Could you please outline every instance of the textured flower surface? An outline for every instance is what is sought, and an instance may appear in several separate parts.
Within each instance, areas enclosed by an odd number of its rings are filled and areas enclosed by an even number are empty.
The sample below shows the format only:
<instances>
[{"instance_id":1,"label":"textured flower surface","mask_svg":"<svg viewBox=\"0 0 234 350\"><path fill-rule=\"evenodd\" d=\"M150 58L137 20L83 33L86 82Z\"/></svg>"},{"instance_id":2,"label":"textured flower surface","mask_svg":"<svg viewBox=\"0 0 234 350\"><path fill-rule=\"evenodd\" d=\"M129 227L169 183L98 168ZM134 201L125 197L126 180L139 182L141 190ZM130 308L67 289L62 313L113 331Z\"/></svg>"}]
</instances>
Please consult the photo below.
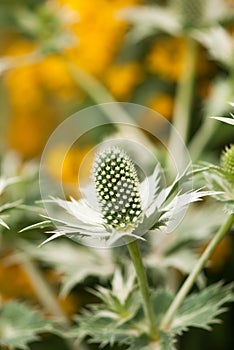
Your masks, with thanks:
<instances>
[{"instance_id":1,"label":"textured flower surface","mask_svg":"<svg viewBox=\"0 0 234 350\"><path fill-rule=\"evenodd\" d=\"M152 174L140 182L138 172L131 158L122 150L116 147L112 147L99 152L94 159L92 170L92 179L91 184L81 190L83 198L78 201L72 198L68 201L56 198L48 201L50 205L56 205L56 209L54 217L48 218L56 224L57 230L48 233L54 233L44 243L61 236L65 235L77 241L81 241L88 245L96 245L98 240L104 243L101 245L106 247L125 244L127 238L134 239L144 239L142 236L149 231L153 231L157 229L164 229L169 233L177 225L178 215L184 211L190 203L200 200L205 195L211 194L208 192L196 190L185 191L184 188L188 185L190 178L187 172L177 176L173 183L168 187L163 187L163 179L159 163L155 168Z\"/></svg>"}]
</instances>

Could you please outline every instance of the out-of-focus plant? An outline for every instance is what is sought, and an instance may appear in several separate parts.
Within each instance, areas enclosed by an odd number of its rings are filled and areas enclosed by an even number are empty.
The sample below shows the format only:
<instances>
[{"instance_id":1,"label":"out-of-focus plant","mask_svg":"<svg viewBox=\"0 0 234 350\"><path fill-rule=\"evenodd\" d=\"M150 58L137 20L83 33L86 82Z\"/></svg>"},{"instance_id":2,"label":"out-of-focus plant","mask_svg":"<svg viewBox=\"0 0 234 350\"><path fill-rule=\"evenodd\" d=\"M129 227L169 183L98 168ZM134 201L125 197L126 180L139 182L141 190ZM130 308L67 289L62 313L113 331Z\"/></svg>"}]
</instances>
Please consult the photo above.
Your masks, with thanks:
<instances>
[{"instance_id":1,"label":"out-of-focus plant","mask_svg":"<svg viewBox=\"0 0 234 350\"><path fill-rule=\"evenodd\" d=\"M80 350L99 347L134 350L175 349L177 338L191 327L209 328L224 310L223 305L234 300L232 285L210 284L206 273L222 268L231 255L231 236L224 236L233 226L233 146L232 135L233 115L226 117L234 94L233 69L233 36L234 10L232 0L180 0L151 2L134 0L94 0L86 2L82 0L30 0L2 1L0 5L0 44L1 104L0 133L3 158L0 179L0 314L0 346L11 350L31 348L41 338L38 347ZM114 174L97 174L102 177L95 189L104 201L91 212L77 189L77 174L83 158L104 135L96 135L92 138L87 137L82 147L68 152L61 170L57 165L64 154L62 146L51 152L47 166L51 176L57 181L62 170L62 182L68 195L66 202L56 198L51 200L63 217L49 218L41 205L34 207L34 201L40 199L37 175L37 160L27 163L22 160L39 155L51 131L66 115L95 103L112 102L116 99L147 105L171 120L186 142L194 160L210 159L194 169L196 190L188 193L177 188L178 184L186 175L180 176L168 187L162 187L158 169L148 178L152 191L152 204L143 207L146 187L138 183L143 208L131 208L120 214L105 212L104 194L119 200L117 193L103 192L104 176ZM126 242L128 246L105 250L97 250L75 244L74 240L81 236L92 240L94 236L113 243L120 238L139 238L138 242ZM193 203L184 220L170 236L161 231L175 218L170 214L199 199L206 193L213 196L200 203ZM104 113L110 122L116 122L116 116L124 122L131 123L131 118L120 105L110 111L105 108ZM127 136L142 141L154 151L152 143L144 133L137 131ZM140 116L152 131L158 127L153 119L147 116ZM221 143L224 149L220 164L215 166L215 154ZM19 152L20 156L6 153L9 147ZM94 301L85 311L80 312L80 306ZM165 162L165 152L157 151L159 158ZM172 134L169 147L177 149ZM198 291L188 295L193 285ZM43 222L38 222L38 214L43 216ZM88 178L88 169L84 169L84 177ZM129 269L132 260L136 270ZM166 174L171 177L169 163ZM50 244L38 246L43 240ZM220 124L209 116L226 123ZM48 231L56 234L48 238ZM77 199L68 200L70 194Z\"/></svg>"},{"instance_id":2,"label":"out-of-focus plant","mask_svg":"<svg viewBox=\"0 0 234 350\"><path fill-rule=\"evenodd\" d=\"M129 22L133 26L128 35L129 43L136 43L149 40L156 40L161 37L163 33L171 37L176 38L175 47L171 46L168 57L172 56L175 61L173 65L168 64L173 73L178 80L174 107L173 120L174 125L180 133L185 142L189 144L189 148L192 156L195 160L200 156L211 137L215 131L215 125L208 121L208 117L217 111L221 114L227 111L227 101L233 99L233 87L232 74L229 79L218 78L216 82L213 80L210 88L211 92L205 100L203 123L191 141L191 130L196 131L193 125L193 114L195 94L195 84L197 81L197 73L200 61L200 43L212 53L216 52L216 59L221 59L229 70L233 71L233 63L231 51L232 43L232 36L226 32L225 27L233 23L234 16L233 7L227 2L221 0L213 1L209 0L203 1L189 1L179 0L177 1L169 1L168 5L162 6L154 4L130 7L130 8L121 12L120 16ZM216 41L215 36L222 41L222 47L226 46L220 50L220 44L215 48ZM172 148L176 148L174 136L172 133L170 143ZM164 65L165 59L162 58L159 63L154 63L158 70L160 65ZM151 62L159 60L160 53L151 58ZM221 24L222 28L218 29ZM181 56L179 60L177 56Z\"/></svg>"}]
</instances>

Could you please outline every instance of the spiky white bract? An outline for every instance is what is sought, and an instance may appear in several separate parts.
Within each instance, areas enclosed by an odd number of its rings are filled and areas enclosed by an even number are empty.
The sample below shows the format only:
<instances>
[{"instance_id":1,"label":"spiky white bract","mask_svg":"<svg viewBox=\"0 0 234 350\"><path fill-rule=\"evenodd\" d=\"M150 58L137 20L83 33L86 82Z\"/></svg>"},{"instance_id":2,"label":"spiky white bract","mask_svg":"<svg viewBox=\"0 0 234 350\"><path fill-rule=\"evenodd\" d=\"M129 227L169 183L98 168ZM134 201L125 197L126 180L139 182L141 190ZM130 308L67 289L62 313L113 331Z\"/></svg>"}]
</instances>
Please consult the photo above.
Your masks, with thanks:
<instances>
[{"instance_id":1,"label":"spiky white bract","mask_svg":"<svg viewBox=\"0 0 234 350\"><path fill-rule=\"evenodd\" d=\"M48 217L52 222L56 224L56 229L51 237L44 241L43 244L51 240L64 235L72 239L91 246L108 247L126 244L126 238L135 239L144 239L142 236L149 231L152 231L170 226L174 222L175 216L178 218L178 213L184 210L191 203L199 200L204 196L212 193L198 190L186 192L183 188L184 183L188 181L188 174L186 170L182 175L178 175L173 183L168 188L162 185L162 176L159 164L155 167L153 174L146 178L140 184L135 167L129 156L122 150L116 147L112 147L98 153L93 163L91 184L81 190L83 198L78 201L72 198L68 201L57 198L53 198L49 201L56 206L56 213L55 217Z\"/></svg>"}]
</instances>

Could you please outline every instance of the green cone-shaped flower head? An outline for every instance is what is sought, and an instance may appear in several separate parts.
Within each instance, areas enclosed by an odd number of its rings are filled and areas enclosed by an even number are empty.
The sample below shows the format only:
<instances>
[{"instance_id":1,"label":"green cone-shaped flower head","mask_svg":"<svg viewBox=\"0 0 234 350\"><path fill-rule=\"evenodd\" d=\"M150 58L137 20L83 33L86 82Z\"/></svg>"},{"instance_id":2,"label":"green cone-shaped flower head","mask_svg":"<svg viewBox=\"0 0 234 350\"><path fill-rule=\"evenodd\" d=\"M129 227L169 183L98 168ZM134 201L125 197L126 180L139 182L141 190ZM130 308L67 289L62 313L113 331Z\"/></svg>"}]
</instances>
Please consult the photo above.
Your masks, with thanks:
<instances>
[{"instance_id":1,"label":"green cone-shaped flower head","mask_svg":"<svg viewBox=\"0 0 234 350\"><path fill-rule=\"evenodd\" d=\"M115 147L104 150L97 155L93 167L93 173L96 191L104 221L107 224L118 231L132 231L141 221L142 207L139 189L139 183L135 167L133 163L127 154L119 148Z\"/></svg>"},{"instance_id":2,"label":"green cone-shaped flower head","mask_svg":"<svg viewBox=\"0 0 234 350\"><path fill-rule=\"evenodd\" d=\"M233 181L234 181L234 145L229 145L231 146L227 147L226 148L222 155L221 160L221 164L223 169L225 173L228 177L229 178Z\"/></svg>"}]
</instances>

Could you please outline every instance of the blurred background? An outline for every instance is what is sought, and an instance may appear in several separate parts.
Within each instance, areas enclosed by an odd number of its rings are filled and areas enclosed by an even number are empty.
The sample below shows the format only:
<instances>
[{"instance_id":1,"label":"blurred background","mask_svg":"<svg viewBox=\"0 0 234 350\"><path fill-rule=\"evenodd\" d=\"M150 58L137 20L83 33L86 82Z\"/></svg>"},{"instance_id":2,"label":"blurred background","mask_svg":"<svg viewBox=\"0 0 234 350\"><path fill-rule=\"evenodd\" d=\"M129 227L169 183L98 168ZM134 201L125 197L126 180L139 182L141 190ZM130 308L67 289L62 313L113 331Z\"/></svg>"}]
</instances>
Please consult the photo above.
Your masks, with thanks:
<instances>
[{"instance_id":1,"label":"blurred background","mask_svg":"<svg viewBox=\"0 0 234 350\"><path fill-rule=\"evenodd\" d=\"M90 0L0 0L0 159L1 163L0 184L0 214L6 225L0 226L0 298L3 303L10 300L25 301L31 305L36 305L49 314L53 314L53 307L48 309L39 290L39 285L45 285L54 298L56 313L62 313L63 317L70 322L74 314L79 312L81 306L92 300L86 291L86 286L92 286L99 281L91 252L65 240L59 246L54 242L49 250L36 248L45 234L40 230L19 234L24 227L39 221L40 209L34 209L35 201L40 200L38 181L38 168L40 157L49 136L60 123L75 112L98 103L118 101L141 104L159 113L173 123L180 133L194 162L207 161L218 163L222 149L227 145L234 142L233 128L208 118L212 116L228 116L234 109L228 102L234 102L234 1L230 0ZM234 342L233 333L234 322L233 310L223 316L224 326L216 326L212 333L194 330L183 336L178 343L178 349L232 350ZM77 192L77 174L82 161L91 148L113 131L111 127L86 135L77 146L69 151L63 164L62 175L63 181L69 193ZM205 273L209 283L222 279L229 282L234 278L233 235L225 238L216 251ZM30 349L68 349L60 337L45 335L42 342L30 343ZM51 152L48 165L49 170L56 180L58 173L57 165L64 152L62 144ZM207 243L213 231L209 232L189 245L189 250L198 255ZM141 115L140 122L154 132L157 126L151 114ZM104 271L105 259L100 257L103 261L103 278L111 275L116 257L107 259L111 269ZM177 286L186 272L177 268L172 271ZM64 282L67 293L66 299L58 293ZM214 226L219 224L219 218L209 216ZM89 272L83 271L88 259L90 266ZM79 264L82 277L74 274ZM161 158L164 163L166 155L162 151ZM58 252L65 257L59 261ZM207 203L211 213L213 204ZM89 168L83 176L89 177ZM152 143L157 147L157 142L151 138ZM173 137L168 141L173 146ZM11 203L7 208L2 206ZM75 256L75 248L79 257Z\"/></svg>"}]
</instances>

